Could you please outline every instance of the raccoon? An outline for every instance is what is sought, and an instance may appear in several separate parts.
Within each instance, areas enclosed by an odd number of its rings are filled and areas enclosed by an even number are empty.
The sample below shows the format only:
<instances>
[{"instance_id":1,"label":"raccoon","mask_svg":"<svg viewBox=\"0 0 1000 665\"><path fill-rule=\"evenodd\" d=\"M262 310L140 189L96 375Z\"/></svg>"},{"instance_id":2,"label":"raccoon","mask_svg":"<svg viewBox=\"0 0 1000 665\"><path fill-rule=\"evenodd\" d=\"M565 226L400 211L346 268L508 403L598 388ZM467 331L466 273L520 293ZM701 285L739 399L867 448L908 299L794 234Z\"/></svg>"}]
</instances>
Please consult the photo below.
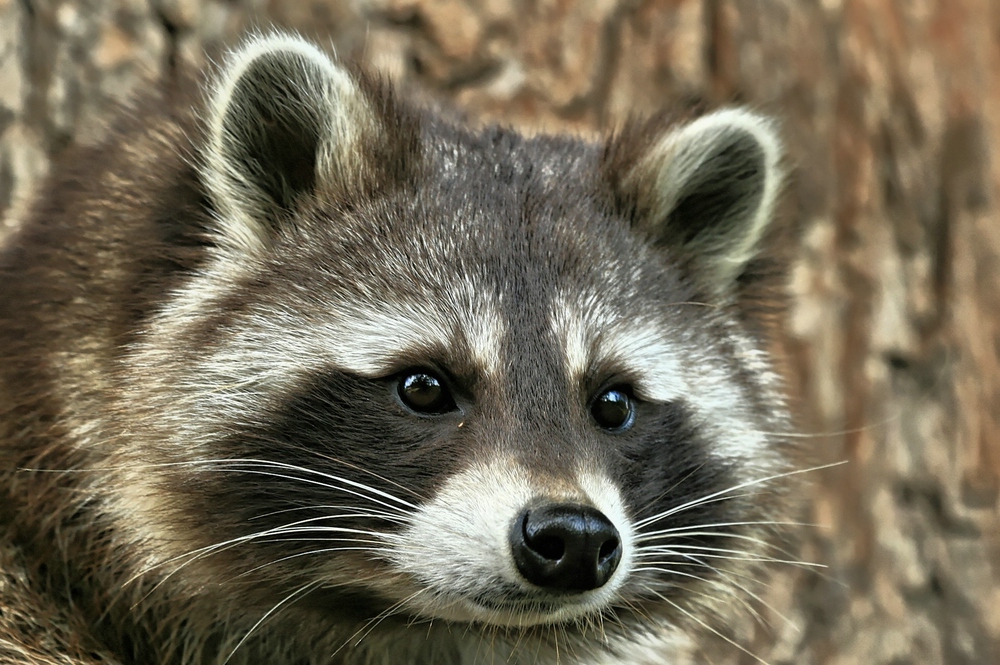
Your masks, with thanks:
<instances>
[{"instance_id":1,"label":"raccoon","mask_svg":"<svg viewBox=\"0 0 1000 665\"><path fill-rule=\"evenodd\" d=\"M396 94L387 83L293 35L270 33L245 40L194 97L165 85L139 99L101 145L79 149L59 167L0 257L0 504L5 574L0 590L0 654L11 663L273 664L674 663L680 644L713 629L771 550L788 501L789 419L770 349L767 303L778 294L767 252L782 176L780 140L772 121L741 108L631 122L600 142L464 125Z\"/></svg>"}]
</instances>

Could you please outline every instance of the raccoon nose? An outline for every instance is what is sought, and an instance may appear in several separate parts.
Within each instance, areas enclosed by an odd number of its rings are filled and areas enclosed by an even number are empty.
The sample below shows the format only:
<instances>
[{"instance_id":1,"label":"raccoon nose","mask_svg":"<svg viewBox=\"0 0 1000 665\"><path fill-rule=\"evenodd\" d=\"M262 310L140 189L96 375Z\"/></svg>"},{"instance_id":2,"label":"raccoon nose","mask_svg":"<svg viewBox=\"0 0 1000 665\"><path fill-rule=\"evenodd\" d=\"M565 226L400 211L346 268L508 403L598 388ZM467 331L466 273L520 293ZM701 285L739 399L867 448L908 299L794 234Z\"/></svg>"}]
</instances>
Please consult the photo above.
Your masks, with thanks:
<instances>
[{"instance_id":1,"label":"raccoon nose","mask_svg":"<svg viewBox=\"0 0 1000 665\"><path fill-rule=\"evenodd\" d=\"M599 588L609 580L620 562L622 550L618 531L606 516L592 507L579 504L549 504L527 509L519 515L510 533L512 552L516 566L525 579L535 585L549 589L580 592Z\"/></svg>"}]
</instances>

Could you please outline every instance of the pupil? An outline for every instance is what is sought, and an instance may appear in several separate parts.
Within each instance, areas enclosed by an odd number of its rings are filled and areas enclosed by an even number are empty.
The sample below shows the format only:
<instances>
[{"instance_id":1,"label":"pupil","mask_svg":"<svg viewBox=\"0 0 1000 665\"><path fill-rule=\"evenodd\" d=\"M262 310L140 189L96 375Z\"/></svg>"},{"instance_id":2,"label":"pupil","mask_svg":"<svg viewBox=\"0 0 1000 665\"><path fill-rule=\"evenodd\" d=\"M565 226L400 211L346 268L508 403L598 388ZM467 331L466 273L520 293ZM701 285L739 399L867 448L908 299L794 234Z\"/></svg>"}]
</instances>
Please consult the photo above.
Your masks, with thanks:
<instances>
[{"instance_id":1,"label":"pupil","mask_svg":"<svg viewBox=\"0 0 1000 665\"><path fill-rule=\"evenodd\" d=\"M415 411L426 413L443 413L450 410L451 400L445 388L437 377L426 373L418 372L404 377L399 386L399 394L404 404Z\"/></svg>"},{"instance_id":2,"label":"pupil","mask_svg":"<svg viewBox=\"0 0 1000 665\"><path fill-rule=\"evenodd\" d=\"M622 390L612 389L600 395L592 407L592 414L596 422L605 429L621 429L630 423L632 412L632 404L630 399Z\"/></svg>"}]
</instances>

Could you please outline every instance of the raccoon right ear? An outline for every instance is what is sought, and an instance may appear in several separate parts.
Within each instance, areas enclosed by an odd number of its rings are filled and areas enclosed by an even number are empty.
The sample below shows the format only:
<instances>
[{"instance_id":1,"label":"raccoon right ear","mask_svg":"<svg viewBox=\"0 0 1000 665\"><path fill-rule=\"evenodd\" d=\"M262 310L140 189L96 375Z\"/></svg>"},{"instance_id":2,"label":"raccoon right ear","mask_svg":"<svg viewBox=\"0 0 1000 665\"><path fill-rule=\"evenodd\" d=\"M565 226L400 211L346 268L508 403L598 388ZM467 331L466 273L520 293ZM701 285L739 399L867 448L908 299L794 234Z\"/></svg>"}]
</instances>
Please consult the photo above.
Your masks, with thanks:
<instances>
[{"instance_id":1,"label":"raccoon right ear","mask_svg":"<svg viewBox=\"0 0 1000 665\"><path fill-rule=\"evenodd\" d=\"M619 196L627 203L636 225L649 234L655 244L673 252L704 287L722 297L732 292L737 279L758 252L758 245L772 219L782 177L780 141L771 120L743 109L724 109L666 129L657 121L629 128L607 146L604 166Z\"/></svg>"},{"instance_id":2,"label":"raccoon right ear","mask_svg":"<svg viewBox=\"0 0 1000 665\"><path fill-rule=\"evenodd\" d=\"M364 151L359 144L378 134L378 123L371 105L351 75L315 46L295 36L277 34L255 38L231 54L209 101L208 134L202 176L219 217L223 239L243 247L259 246L305 195L350 191L366 171Z\"/></svg>"}]
</instances>

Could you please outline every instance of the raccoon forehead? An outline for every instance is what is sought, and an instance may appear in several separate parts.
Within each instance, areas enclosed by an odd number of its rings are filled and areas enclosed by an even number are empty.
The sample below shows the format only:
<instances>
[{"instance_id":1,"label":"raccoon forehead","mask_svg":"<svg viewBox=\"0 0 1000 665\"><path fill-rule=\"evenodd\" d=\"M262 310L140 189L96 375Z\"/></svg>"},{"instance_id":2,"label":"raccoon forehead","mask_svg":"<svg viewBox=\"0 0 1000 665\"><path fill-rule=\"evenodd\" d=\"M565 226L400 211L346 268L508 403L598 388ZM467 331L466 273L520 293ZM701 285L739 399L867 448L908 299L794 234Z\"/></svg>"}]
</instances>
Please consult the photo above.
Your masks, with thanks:
<instances>
[{"instance_id":1,"label":"raccoon forehead","mask_svg":"<svg viewBox=\"0 0 1000 665\"><path fill-rule=\"evenodd\" d=\"M263 316L240 331L234 343L244 353L270 348L263 354L281 356L307 374L318 366L332 366L364 376L377 377L401 369L400 365L440 351L446 352L445 361L461 353L461 361L487 376L498 374L502 365L501 352L504 331L499 299L491 294L472 291L460 281L447 302L427 300L387 300L376 303L340 302L320 316L300 317L295 313L289 318Z\"/></svg>"},{"instance_id":2,"label":"raccoon forehead","mask_svg":"<svg viewBox=\"0 0 1000 665\"><path fill-rule=\"evenodd\" d=\"M642 396L653 401L669 402L680 398L691 392L682 372L681 360L683 349L656 320L647 318L641 321L639 311L629 316L622 310L611 307L595 293L572 293L560 292L552 301L550 311L550 329L560 347L570 385L578 385L596 370L612 369L627 375Z\"/></svg>"},{"instance_id":3,"label":"raccoon forehead","mask_svg":"<svg viewBox=\"0 0 1000 665\"><path fill-rule=\"evenodd\" d=\"M503 295L467 279L455 279L437 299L410 292L390 297L383 293L365 295L371 284L347 293L333 289L310 289L308 285L279 282L255 292L251 286L263 268L252 260L238 267L223 259L180 291L152 322L135 351L137 364L174 364L178 339L193 341L188 366L198 365L195 384L223 381L224 385L254 381L280 390L293 386L301 377L326 368L335 368L370 377L379 377L400 369L399 363L444 349L487 376L500 372L505 319L501 315Z\"/></svg>"}]
</instances>

